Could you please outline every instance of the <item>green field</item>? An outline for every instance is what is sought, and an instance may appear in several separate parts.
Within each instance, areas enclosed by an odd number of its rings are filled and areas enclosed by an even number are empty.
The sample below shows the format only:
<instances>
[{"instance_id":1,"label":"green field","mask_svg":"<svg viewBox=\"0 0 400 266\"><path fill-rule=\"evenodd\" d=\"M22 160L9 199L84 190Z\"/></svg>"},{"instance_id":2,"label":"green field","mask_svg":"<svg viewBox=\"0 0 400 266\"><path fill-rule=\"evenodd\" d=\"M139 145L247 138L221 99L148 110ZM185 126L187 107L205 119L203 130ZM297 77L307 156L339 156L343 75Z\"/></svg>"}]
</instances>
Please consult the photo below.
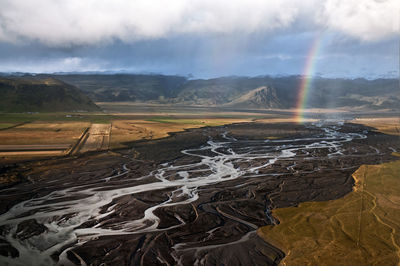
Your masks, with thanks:
<instances>
[{"instance_id":1,"label":"green field","mask_svg":"<svg viewBox=\"0 0 400 266\"><path fill-rule=\"evenodd\" d=\"M119 118L118 116L108 115L110 114L96 113L67 113L61 112L63 113L54 112L56 113L31 113L33 114L27 113L0 113L0 124L14 124L19 123L39 121L44 122L52 122L56 121L65 122L81 122L104 123L109 123L113 119Z\"/></svg>"}]
</instances>

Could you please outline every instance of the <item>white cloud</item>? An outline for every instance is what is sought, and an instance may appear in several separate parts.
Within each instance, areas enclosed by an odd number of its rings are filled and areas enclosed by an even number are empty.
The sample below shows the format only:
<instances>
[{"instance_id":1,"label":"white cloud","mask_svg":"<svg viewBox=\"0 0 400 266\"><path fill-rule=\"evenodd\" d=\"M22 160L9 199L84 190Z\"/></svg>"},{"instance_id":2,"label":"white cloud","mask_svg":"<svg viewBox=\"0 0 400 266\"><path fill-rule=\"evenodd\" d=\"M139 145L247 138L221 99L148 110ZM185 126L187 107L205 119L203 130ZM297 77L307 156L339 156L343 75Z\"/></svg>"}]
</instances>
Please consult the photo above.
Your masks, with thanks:
<instances>
[{"instance_id":1,"label":"white cloud","mask_svg":"<svg viewBox=\"0 0 400 266\"><path fill-rule=\"evenodd\" d=\"M357 1L341 0L233 0L102 0L0 0L0 41L12 42L30 40L35 40L50 46L88 45L103 42L109 42L117 39L127 42L138 40L167 37L172 34L208 34L231 33L246 34L257 32L271 32L283 29L296 28L299 23L304 22L312 29L325 27L364 40L377 40L398 34L398 0L361 0Z\"/></svg>"},{"instance_id":2,"label":"white cloud","mask_svg":"<svg viewBox=\"0 0 400 266\"><path fill-rule=\"evenodd\" d=\"M340 0L327 0L324 4L323 12L320 14L319 21L330 29L336 30L365 41L373 41L392 36L398 35L399 29L400 1L396 0L362 0L358 1Z\"/></svg>"},{"instance_id":3,"label":"white cloud","mask_svg":"<svg viewBox=\"0 0 400 266\"><path fill-rule=\"evenodd\" d=\"M37 60L24 60L18 59L14 60L2 61L0 67L0 72L13 72L46 73L50 73L58 71L68 72L79 71L103 71L107 68L106 63L100 60L94 60L85 58L75 57L66 57L62 58L57 58Z\"/></svg>"},{"instance_id":4,"label":"white cloud","mask_svg":"<svg viewBox=\"0 0 400 266\"><path fill-rule=\"evenodd\" d=\"M271 54L267 55L261 56L262 59L266 59L268 60L273 59L271 60L277 59L282 61L289 60L293 59L294 57L292 55L286 54ZM302 57L301 55L300 57Z\"/></svg>"}]
</instances>

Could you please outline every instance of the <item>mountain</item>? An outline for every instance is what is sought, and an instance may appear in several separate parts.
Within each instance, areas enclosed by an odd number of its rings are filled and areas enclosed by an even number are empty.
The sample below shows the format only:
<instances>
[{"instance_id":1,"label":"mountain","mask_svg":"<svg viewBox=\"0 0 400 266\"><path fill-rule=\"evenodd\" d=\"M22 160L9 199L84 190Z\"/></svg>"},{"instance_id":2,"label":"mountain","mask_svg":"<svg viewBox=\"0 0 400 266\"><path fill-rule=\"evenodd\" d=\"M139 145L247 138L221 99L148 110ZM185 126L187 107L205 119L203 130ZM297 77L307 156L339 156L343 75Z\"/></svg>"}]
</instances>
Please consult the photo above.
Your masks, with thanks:
<instances>
[{"instance_id":1,"label":"mountain","mask_svg":"<svg viewBox=\"0 0 400 266\"><path fill-rule=\"evenodd\" d=\"M175 76L148 74L61 74L54 75L45 74L35 76L36 79L56 78L77 87L96 102L130 101L144 103L159 103L177 105L202 106L229 106L237 108L253 108L257 109L282 108L295 108L298 101L298 97L301 93L300 86L303 82L304 76L285 76L273 77L269 76L247 77L234 76L208 79L190 79L180 76ZM361 78L355 79L331 78L313 77L307 90L306 106L312 108L329 108L352 107L372 109L400 109L400 92L398 79L381 79L369 80Z\"/></svg>"},{"instance_id":2,"label":"mountain","mask_svg":"<svg viewBox=\"0 0 400 266\"><path fill-rule=\"evenodd\" d=\"M167 100L168 102L177 104L215 106L226 105L231 105L239 108L246 105L247 102L251 108L291 108L296 107L300 93L300 85L305 77L301 76L272 77L267 76L259 77L227 77L204 80L189 80L181 86L179 92L176 97ZM315 77L310 84L307 95L307 99L306 103L308 107L319 108L360 107L374 109L392 108L396 109L400 109L400 92L398 80L394 79L379 79L373 80L361 79L336 79ZM265 96L263 101L254 100L249 102L246 99L254 97L262 98L261 93L265 92ZM270 93L262 89L257 96L257 89L264 87L269 88L272 92ZM237 104L240 102L246 102L243 104Z\"/></svg>"},{"instance_id":3,"label":"mountain","mask_svg":"<svg viewBox=\"0 0 400 266\"><path fill-rule=\"evenodd\" d=\"M269 87L263 86L252 90L238 98L227 104L224 106L243 108L260 108L264 109L277 108L282 108L283 106L277 96L276 89Z\"/></svg>"},{"instance_id":4,"label":"mountain","mask_svg":"<svg viewBox=\"0 0 400 266\"><path fill-rule=\"evenodd\" d=\"M0 111L5 112L42 112L65 111L100 111L99 107L93 103L91 99L74 86L53 78L40 79L32 76L16 77L0 78Z\"/></svg>"},{"instance_id":5,"label":"mountain","mask_svg":"<svg viewBox=\"0 0 400 266\"><path fill-rule=\"evenodd\" d=\"M114 74L110 75L100 74L69 74L67 75L38 75L46 78L48 77L52 77L73 85L77 87L88 95L94 102L111 101L143 101L156 100L173 97L177 94L181 85L188 80L184 77L176 76L154 75L149 74L149 75L140 74L136 75L128 74Z\"/></svg>"},{"instance_id":6,"label":"mountain","mask_svg":"<svg viewBox=\"0 0 400 266\"><path fill-rule=\"evenodd\" d=\"M389 108L400 108L400 94L399 81L395 79L381 79L369 80L361 78L355 79L332 79L318 78L314 80L310 89L308 103L314 107L326 107L331 108L349 106L361 106L374 109Z\"/></svg>"}]
</instances>

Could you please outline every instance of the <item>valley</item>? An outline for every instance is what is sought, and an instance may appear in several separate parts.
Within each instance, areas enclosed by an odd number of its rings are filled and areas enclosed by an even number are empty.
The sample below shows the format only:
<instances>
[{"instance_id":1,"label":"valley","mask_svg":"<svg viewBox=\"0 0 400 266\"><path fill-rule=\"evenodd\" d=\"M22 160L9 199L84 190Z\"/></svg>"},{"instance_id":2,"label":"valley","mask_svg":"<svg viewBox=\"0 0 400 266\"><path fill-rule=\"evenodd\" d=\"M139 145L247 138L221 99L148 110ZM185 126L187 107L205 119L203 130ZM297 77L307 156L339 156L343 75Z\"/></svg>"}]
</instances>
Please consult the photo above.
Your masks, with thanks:
<instances>
[{"instance_id":1,"label":"valley","mask_svg":"<svg viewBox=\"0 0 400 266\"><path fill-rule=\"evenodd\" d=\"M0 259L4 264L23 265L34 255L39 264L96 264L105 263L153 265L172 264L190 265L194 264L209 265L217 261L229 264L240 264L275 265L287 256L287 250L273 241L264 240L256 233L259 227L285 222L279 215L275 216L275 209L294 207L303 202L335 200L351 193L354 183L352 175L362 164L379 164L396 160L392 150L400 150L398 137L375 132L370 127L337 121L328 122L311 122L303 125L276 121L272 123L254 122L192 129L164 138L133 143L126 149L80 155L78 160L74 157L26 163L20 174L29 178L30 182L23 182L2 190L0 225L3 242ZM12 175L12 170L8 170L4 175Z\"/></svg>"},{"instance_id":2,"label":"valley","mask_svg":"<svg viewBox=\"0 0 400 266\"><path fill-rule=\"evenodd\" d=\"M326 266L400 266L400 137L399 0L247 1L157 0L131 1L1 0L0 11L0 266Z\"/></svg>"},{"instance_id":3,"label":"valley","mask_svg":"<svg viewBox=\"0 0 400 266\"><path fill-rule=\"evenodd\" d=\"M39 75L8 79L6 103L16 107L0 114L0 263L6 265L27 265L34 256L36 265L97 265L106 264L129 265L213 265L217 262L228 265L269 265L307 263L315 266L322 262L333 265L339 255L344 262L365 263L363 258L380 263L396 263L398 256L397 236L399 219L395 214L398 194L390 186L396 186L398 161L400 148L398 110L392 81L340 80L341 86L350 86L350 94L341 90L335 92L338 100L333 106L326 103L324 94L309 99L308 108L295 103L292 84L300 81L295 77L224 78L209 80L189 80L171 76L137 75L101 75L55 76L75 83L71 85L50 76ZM24 101L31 96L32 88L50 94L27 106ZM378 82L385 93L376 96L370 86ZM319 79L315 86L328 82L327 88L338 86L337 81ZM351 248L348 258L339 254ZM59 96L75 92L80 97ZM89 112L81 107L95 108ZM361 85L367 88L359 92ZM383 197L378 191L386 191Z\"/></svg>"},{"instance_id":4,"label":"valley","mask_svg":"<svg viewBox=\"0 0 400 266\"><path fill-rule=\"evenodd\" d=\"M242 109L289 109L298 108L297 103L300 91L299 84L309 77L300 75L286 76L261 76L251 77L233 76L205 79L193 79L182 76L151 74L67 74L44 74L32 75L28 74L15 76L5 74L0 80L0 91L4 91L6 97L2 101L2 105L12 112L28 111L32 112L61 111L100 111L92 102L98 102L109 103L118 102L179 107L230 108L235 110ZM310 96L307 100L307 108L322 108L327 109L350 108L354 111L379 110L399 110L398 79L377 79L371 80L360 78L355 79L315 77L310 85ZM41 88L42 97L31 93L34 88ZM28 103L27 96L32 97ZM46 105L41 102L48 101Z\"/></svg>"}]
</instances>

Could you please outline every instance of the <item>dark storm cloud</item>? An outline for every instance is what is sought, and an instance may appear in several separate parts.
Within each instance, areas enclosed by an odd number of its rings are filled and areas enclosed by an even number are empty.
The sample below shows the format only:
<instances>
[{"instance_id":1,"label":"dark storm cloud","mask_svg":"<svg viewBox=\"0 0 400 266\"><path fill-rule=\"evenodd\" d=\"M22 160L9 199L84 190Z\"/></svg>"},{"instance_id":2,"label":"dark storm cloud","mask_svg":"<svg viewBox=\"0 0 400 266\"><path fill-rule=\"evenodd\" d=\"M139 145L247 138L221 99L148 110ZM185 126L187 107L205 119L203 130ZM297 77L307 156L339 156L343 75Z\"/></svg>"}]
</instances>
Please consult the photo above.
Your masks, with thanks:
<instances>
[{"instance_id":1,"label":"dark storm cloud","mask_svg":"<svg viewBox=\"0 0 400 266\"><path fill-rule=\"evenodd\" d=\"M99 1L0 0L0 71L44 72L67 71L105 71L156 72L185 75L190 73L197 76L285 74L301 74L304 62L314 38L319 34L323 35L321 52L316 59L319 73L326 75L366 75L371 72L379 75L398 70L398 23L398 1L391 0L383 1L308 0L302 1L287 0L275 1L253 0L249 1L197 0L192 1L172 0L167 2L159 0L133 1Z\"/></svg>"}]
</instances>

